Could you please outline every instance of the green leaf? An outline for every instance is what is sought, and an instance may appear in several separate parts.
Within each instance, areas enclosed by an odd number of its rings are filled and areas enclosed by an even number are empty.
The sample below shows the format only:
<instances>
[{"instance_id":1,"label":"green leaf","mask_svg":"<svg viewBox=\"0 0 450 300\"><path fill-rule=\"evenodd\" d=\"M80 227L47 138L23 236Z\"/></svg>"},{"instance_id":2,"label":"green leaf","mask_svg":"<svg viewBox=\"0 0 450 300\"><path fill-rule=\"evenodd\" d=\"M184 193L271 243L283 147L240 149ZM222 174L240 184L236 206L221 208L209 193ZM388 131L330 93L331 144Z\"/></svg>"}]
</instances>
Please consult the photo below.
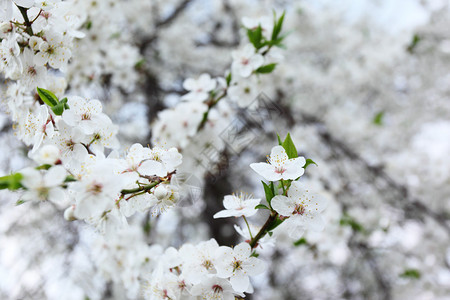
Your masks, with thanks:
<instances>
[{"instance_id":1,"label":"green leaf","mask_svg":"<svg viewBox=\"0 0 450 300\"><path fill-rule=\"evenodd\" d=\"M23 187L21 183L22 178L23 180L23 175L19 173L15 173L13 174L1 177L0 178L0 189L3 189L16 190Z\"/></svg>"},{"instance_id":2,"label":"green leaf","mask_svg":"<svg viewBox=\"0 0 450 300\"><path fill-rule=\"evenodd\" d=\"M55 106L59 103L58 99L51 91L37 87L37 91L40 98L43 102L52 108Z\"/></svg>"},{"instance_id":3,"label":"green leaf","mask_svg":"<svg viewBox=\"0 0 450 300\"><path fill-rule=\"evenodd\" d=\"M262 66L255 70L256 73L267 74L267 73L271 73L275 68L277 64L275 63L271 63L273 64L270 64Z\"/></svg>"},{"instance_id":4,"label":"green leaf","mask_svg":"<svg viewBox=\"0 0 450 300\"><path fill-rule=\"evenodd\" d=\"M260 48L265 45L262 42L262 28L260 25L255 29L248 29L247 31L247 35L250 41L256 49L260 49Z\"/></svg>"},{"instance_id":5,"label":"green leaf","mask_svg":"<svg viewBox=\"0 0 450 300\"><path fill-rule=\"evenodd\" d=\"M143 229L146 234L149 234L151 229L151 225L149 221L148 221L144 224Z\"/></svg>"},{"instance_id":6,"label":"green leaf","mask_svg":"<svg viewBox=\"0 0 450 300\"><path fill-rule=\"evenodd\" d=\"M363 232L365 231L364 227L351 217L350 216L345 214L341 219L340 221L340 225L343 226L349 226L355 231L359 232Z\"/></svg>"},{"instance_id":7,"label":"green leaf","mask_svg":"<svg viewBox=\"0 0 450 300\"><path fill-rule=\"evenodd\" d=\"M293 245L297 247L301 245L306 245L308 244L305 238L300 238L300 239L296 241L292 244L295 244Z\"/></svg>"},{"instance_id":8,"label":"green leaf","mask_svg":"<svg viewBox=\"0 0 450 300\"><path fill-rule=\"evenodd\" d=\"M230 85L232 78L232 74L230 71L226 77L226 82L227 86L231 86Z\"/></svg>"},{"instance_id":9,"label":"green leaf","mask_svg":"<svg viewBox=\"0 0 450 300\"><path fill-rule=\"evenodd\" d=\"M73 182L78 180L74 177L75 176L69 175L65 178L64 182Z\"/></svg>"},{"instance_id":10,"label":"green leaf","mask_svg":"<svg viewBox=\"0 0 450 300\"><path fill-rule=\"evenodd\" d=\"M274 196L274 193L271 187L272 186L267 185L264 181L261 181L264 187L264 188L266 199L270 206L271 201Z\"/></svg>"},{"instance_id":11,"label":"green leaf","mask_svg":"<svg viewBox=\"0 0 450 300\"><path fill-rule=\"evenodd\" d=\"M415 269L406 269L401 275L400 273L400 277L416 279L419 279L421 276L421 274L419 270Z\"/></svg>"},{"instance_id":12,"label":"green leaf","mask_svg":"<svg viewBox=\"0 0 450 300\"><path fill-rule=\"evenodd\" d=\"M61 100L59 101L63 103L64 103L64 109L70 109L69 105L67 103L68 99L66 97Z\"/></svg>"},{"instance_id":13,"label":"green leaf","mask_svg":"<svg viewBox=\"0 0 450 300\"><path fill-rule=\"evenodd\" d=\"M274 182L271 182L270 185L270 187L272 191L272 193L274 196L278 194L277 193L275 190Z\"/></svg>"},{"instance_id":14,"label":"green leaf","mask_svg":"<svg viewBox=\"0 0 450 300\"><path fill-rule=\"evenodd\" d=\"M50 108L52 109L52 110L55 114L56 115L61 116L63 114L64 110L64 108L65 104L61 102L56 105Z\"/></svg>"},{"instance_id":15,"label":"green leaf","mask_svg":"<svg viewBox=\"0 0 450 300\"><path fill-rule=\"evenodd\" d=\"M373 123L376 125L381 126L383 123L384 112L382 111L380 112L378 112L375 116L373 120Z\"/></svg>"},{"instance_id":16,"label":"green leaf","mask_svg":"<svg viewBox=\"0 0 450 300\"><path fill-rule=\"evenodd\" d=\"M87 25L85 25L87 30L90 30L92 26L92 21L90 20L85 24Z\"/></svg>"},{"instance_id":17,"label":"green leaf","mask_svg":"<svg viewBox=\"0 0 450 300\"><path fill-rule=\"evenodd\" d=\"M256 207L255 205L255 209L265 209L270 210L267 206L262 204L258 204Z\"/></svg>"},{"instance_id":18,"label":"green leaf","mask_svg":"<svg viewBox=\"0 0 450 300\"><path fill-rule=\"evenodd\" d=\"M289 158L290 159L298 157L297 149L296 148L291 138L290 133L288 133L286 138L282 144L283 148L285 149L287 154Z\"/></svg>"},{"instance_id":19,"label":"green leaf","mask_svg":"<svg viewBox=\"0 0 450 300\"><path fill-rule=\"evenodd\" d=\"M49 164L44 164L42 165L41 165L35 168L37 170L47 170L51 168L53 166Z\"/></svg>"},{"instance_id":20,"label":"green leaf","mask_svg":"<svg viewBox=\"0 0 450 300\"><path fill-rule=\"evenodd\" d=\"M255 251L254 250L250 256L253 257L259 257L259 254Z\"/></svg>"},{"instance_id":21,"label":"green leaf","mask_svg":"<svg viewBox=\"0 0 450 300\"><path fill-rule=\"evenodd\" d=\"M282 143L282 142L280 137L278 133L277 136L278 142L281 147Z\"/></svg>"},{"instance_id":22,"label":"green leaf","mask_svg":"<svg viewBox=\"0 0 450 300\"><path fill-rule=\"evenodd\" d=\"M280 18L277 21L276 16L274 11L274 27L272 33L271 40L273 41L277 40L278 36L280 33L282 29L283 24L285 15L285 11L284 11Z\"/></svg>"},{"instance_id":23,"label":"green leaf","mask_svg":"<svg viewBox=\"0 0 450 300\"><path fill-rule=\"evenodd\" d=\"M313 164L317 166L317 162L316 164L312 159L306 159L306 162L304 166L303 167L305 170L309 165Z\"/></svg>"},{"instance_id":24,"label":"green leaf","mask_svg":"<svg viewBox=\"0 0 450 300\"><path fill-rule=\"evenodd\" d=\"M136 63L134 67L137 69L139 69L143 67L145 63L145 59L141 59L137 62Z\"/></svg>"},{"instance_id":25,"label":"green leaf","mask_svg":"<svg viewBox=\"0 0 450 300\"><path fill-rule=\"evenodd\" d=\"M20 199L17 201L16 201L15 205L18 206L25 203L25 201Z\"/></svg>"},{"instance_id":26,"label":"green leaf","mask_svg":"<svg viewBox=\"0 0 450 300\"><path fill-rule=\"evenodd\" d=\"M421 41L421 37L419 35L415 34L414 35L411 42L407 48L407 51L412 54L420 41Z\"/></svg>"},{"instance_id":27,"label":"green leaf","mask_svg":"<svg viewBox=\"0 0 450 300\"><path fill-rule=\"evenodd\" d=\"M282 220L278 218L275 220L268 226L267 231L269 232L273 230L277 227L282 223L283 223L283 220Z\"/></svg>"}]
</instances>

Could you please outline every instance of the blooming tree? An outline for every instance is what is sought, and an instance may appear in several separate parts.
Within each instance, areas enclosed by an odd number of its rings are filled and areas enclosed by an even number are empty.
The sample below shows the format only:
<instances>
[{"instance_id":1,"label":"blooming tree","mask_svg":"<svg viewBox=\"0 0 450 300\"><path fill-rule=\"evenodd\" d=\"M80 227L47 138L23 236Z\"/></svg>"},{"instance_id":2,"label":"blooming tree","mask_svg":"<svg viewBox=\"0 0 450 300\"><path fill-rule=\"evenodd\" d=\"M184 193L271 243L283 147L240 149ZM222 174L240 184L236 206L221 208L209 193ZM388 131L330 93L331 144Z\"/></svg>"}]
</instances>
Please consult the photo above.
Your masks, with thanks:
<instances>
[{"instance_id":1,"label":"blooming tree","mask_svg":"<svg viewBox=\"0 0 450 300\"><path fill-rule=\"evenodd\" d=\"M0 50L4 92L4 146L13 148L0 183L5 214L1 240L9 248L0 254L0 277L20 281L20 285L0 284L0 297L20 298L81 299L278 299L317 298L364 297L386 299L445 297L448 292L450 249L447 242L450 229L448 214L448 138L448 95L440 59L429 54L429 48L445 58L448 52L448 34L439 42L427 37L449 22L448 17L440 15L436 5L428 7L429 20L422 20L423 31L390 35L362 23L353 24L326 9L289 1L286 12L274 2L259 5L234 1L133 1L29 1L7 0L1 4ZM434 86L434 79L440 78L439 88Z\"/></svg>"}]
</instances>

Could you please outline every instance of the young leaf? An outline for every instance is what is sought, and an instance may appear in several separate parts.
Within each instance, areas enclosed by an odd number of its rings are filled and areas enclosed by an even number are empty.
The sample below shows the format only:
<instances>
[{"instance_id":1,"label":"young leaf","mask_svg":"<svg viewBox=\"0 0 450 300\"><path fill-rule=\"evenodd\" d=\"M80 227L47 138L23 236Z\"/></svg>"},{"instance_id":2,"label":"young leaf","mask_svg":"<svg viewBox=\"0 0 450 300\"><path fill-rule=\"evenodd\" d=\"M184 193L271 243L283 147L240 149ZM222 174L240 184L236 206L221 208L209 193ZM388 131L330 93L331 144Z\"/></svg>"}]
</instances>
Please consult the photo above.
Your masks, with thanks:
<instances>
[{"instance_id":1,"label":"young leaf","mask_svg":"<svg viewBox=\"0 0 450 300\"><path fill-rule=\"evenodd\" d=\"M253 257L259 257L259 254L255 251L254 250L250 256Z\"/></svg>"},{"instance_id":2,"label":"young leaf","mask_svg":"<svg viewBox=\"0 0 450 300\"><path fill-rule=\"evenodd\" d=\"M277 20L276 21L276 16L274 12L274 20L275 18L274 24L274 28L273 28L271 40L273 41L277 39L282 29L283 24L285 15L285 12L283 12L283 13L279 19Z\"/></svg>"},{"instance_id":3,"label":"young leaf","mask_svg":"<svg viewBox=\"0 0 450 300\"><path fill-rule=\"evenodd\" d=\"M78 180L74 177L75 176L69 175L65 178L64 182L73 182Z\"/></svg>"},{"instance_id":4,"label":"young leaf","mask_svg":"<svg viewBox=\"0 0 450 300\"><path fill-rule=\"evenodd\" d=\"M55 106L59 103L58 99L51 91L37 87L37 91L39 96L44 103L51 107L51 108Z\"/></svg>"},{"instance_id":5,"label":"young leaf","mask_svg":"<svg viewBox=\"0 0 450 300\"><path fill-rule=\"evenodd\" d=\"M69 105L67 103L68 99L66 97L61 100L59 101L63 103L64 103L64 109L70 109Z\"/></svg>"},{"instance_id":6,"label":"young leaf","mask_svg":"<svg viewBox=\"0 0 450 300\"><path fill-rule=\"evenodd\" d=\"M317 162L316 164L312 159L306 159L306 162L304 166L303 167L305 170L309 165L313 164L317 166Z\"/></svg>"},{"instance_id":7,"label":"young leaf","mask_svg":"<svg viewBox=\"0 0 450 300\"><path fill-rule=\"evenodd\" d=\"M272 193L275 197L277 194L277 192L275 190L274 182L271 182L270 185L271 191L272 189Z\"/></svg>"},{"instance_id":8,"label":"young leaf","mask_svg":"<svg viewBox=\"0 0 450 300\"><path fill-rule=\"evenodd\" d=\"M260 49L263 46L262 41L262 29L260 25L255 29L248 29L247 32L248 37L250 42L253 44L256 49Z\"/></svg>"},{"instance_id":9,"label":"young leaf","mask_svg":"<svg viewBox=\"0 0 450 300\"><path fill-rule=\"evenodd\" d=\"M282 144L283 148L285 149L287 154L289 158L290 159L298 157L297 149L296 148L291 138L290 133L288 133L286 138Z\"/></svg>"},{"instance_id":10,"label":"young leaf","mask_svg":"<svg viewBox=\"0 0 450 300\"><path fill-rule=\"evenodd\" d=\"M63 98L56 106L52 107L52 111L57 115L62 115L64 110L67 109L69 109L69 105L67 103L68 99L67 98Z\"/></svg>"},{"instance_id":11,"label":"young leaf","mask_svg":"<svg viewBox=\"0 0 450 300\"><path fill-rule=\"evenodd\" d=\"M267 185L264 181L261 181L264 187L264 188L266 199L270 206L270 203L273 197L274 197L274 193L271 187Z\"/></svg>"},{"instance_id":12,"label":"young leaf","mask_svg":"<svg viewBox=\"0 0 450 300\"><path fill-rule=\"evenodd\" d=\"M256 73L267 74L267 73L271 73L275 68L277 64L275 63L271 63L273 64L270 64L262 66L255 70Z\"/></svg>"},{"instance_id":13,"label":"young leaf","mask_svg":"<svg viewBox=\"0 0 450 300\"><path fill-rule=\"evenodd\" d=\"M400 273L400 277L416 279L419 279L421 276L421 274L419 270L415 269L406 269L401 275Z\"/></svg>"},{"instance_id":14,"label":"young leaf","mask_svg":"<svg viewBox=\"0 0 450 300\"><path fill-rule=\"evenodd\" d=\"M231 86L230 85L232 78L232 74L230 71L226 77L226 82L227 86Z\"/></svg>"},{"instance_id":15,"label":"young leaf","mask_svg":"<svg viewBox=\"0 0 450 300\"><path fill-rule=\"evenodd\" d=\"M268 226L267 231L269 232L273 230L280 225L283 221L284 220L282 220L278 218Z\"/></svg>"},{"instance_id":16,"label":"young leaf","mask_svg":"<svg viewBox=\"0 0 450 300\"><path fill-rule=\"evenodd\" d=\"M49 164L44 164L42 165L41 165L35 168L37 170L47 170L51 168L53 166Z\"/></svg>"},{"instance_id":17,"label":"young leaf","mask_svg":"<svg viewBox=\"0 0 450 300\"><path fill-rule=\"evenodd\" d=\"M278 142L281 147L282 143L282 142L280 137L278 133L277 136Z\"/></svg>"},{"instance_id":18,"label":"young leaf","mask_svg":"<svg viewBox=\"0 0 450 300\"><path fill-rule=\"evenodd\" d=\"M340 221L340 225L343 226L349 226L355 231L359 232L363 232L365 231L364 227L351 217L350 216L345 214Z\"/></svg>"},{"instance_id":19,"label":"young leaf","mask_svg":"<svg viewBox=\"0 0 450 300\"><path fill-rule=\"evenodd\" d=\"M139 69L143 67L146 61L144 60L146 59L141 59L136 62L134 67L137 69Z\"/></svg>"},{"instance_id":20,"label":"young leaf","mask_svg":"<svg viewBox=\"0 0 450 300\"><path fill-rule=\"evenodd\" d=\"M375 116L373 120L373 123L376 125L381 126L383 122L384 112L382 111L380 112L378 112Z\"/></svg>"},{"instance_id":21,"label":"young leaf","mask_svg":"<svg viewBox=\"0 0 450 300\"><path fill-rule=\"evenodd\" d=\"M25 203L25 201L20 199L16 201L15 205L18 206Z\"/></svg>"},{"instance_id":22,"label":"young leaf","mask_svg":"<svg viewBox=\"0 0 450 300\"><path fill-rule=\"evenodd\" d=\"M303 238L301 238L293 243L295 247L296 246L297 247L301 245L306 245L308 244L305 238L301 237Z\"/></svg>"},{"instance_id":23,"label":"young leaf","mask_svg":"<svg viewBox=\"0 0 450 300\"><path fill-rule=\"evenodd\" d=\"M23 177L23 175L19 173L15 173L13 174L1 177L0 178L0 189L3 189L16 190L22 187L21 181Z\"/></svg>"},{"instance_id":24,"label":"young leaf","mask_svg":"<svg viewBox=\"0 0 450 300\"><path fill-rule=\"evenodd\" d=\"M55 114L56 115L61 116L63 114L64 110L64 108L65 104L61 102L56 105L50 108L52 109L52 110Z\"/></svg>"},{"instance_id":25,"label":"young leaf","mask_svg":"<svg viewBox=\"0 0 450 300\"><path fill-rule=\"evenodd\" d=\"M412 54L420 41L421 41L421 37L419 35L415 34L414 35L410 44L408 45L407 50L408 52Z\"/></svg>"},{"instance_id":26,"label":"young leaf","mask_svg":"<svg viewBox=\"0 0 450 300\"><path fill-rule=\"evenodd\" d=\"M270 210L267 206L262 204L258 204L256 207L255 205L255 209L265 209Z\"/></svg>"}]
</instances>

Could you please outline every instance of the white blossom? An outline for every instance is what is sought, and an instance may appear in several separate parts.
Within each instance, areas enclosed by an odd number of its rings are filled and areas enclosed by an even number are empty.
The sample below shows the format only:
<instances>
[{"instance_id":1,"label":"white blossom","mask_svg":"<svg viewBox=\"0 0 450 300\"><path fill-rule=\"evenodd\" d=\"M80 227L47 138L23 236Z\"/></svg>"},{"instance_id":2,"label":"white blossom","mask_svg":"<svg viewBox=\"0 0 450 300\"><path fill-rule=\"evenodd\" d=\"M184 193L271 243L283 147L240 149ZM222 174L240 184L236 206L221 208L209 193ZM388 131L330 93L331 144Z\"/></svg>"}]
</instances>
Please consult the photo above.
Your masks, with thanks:
<instances>
[{"instance_id":1,"label":"white blossom","mask_svg":"<svg viewBox=\"0 0 450 300\"><path fill-rule=\"evenodd\" d=\"M304 157L300 157L289 159L284 148L280 146L273 147L269 158L268 159L268 163L253 163L249 166L256 172L263 177L268 181L287 180L289 179L292 180L296 179L304 174L303 166L305 165L306 161Z\"/></svg>"},{"instance_id":2,"label":"white blossom","mask_svg":"<svg viewBox=\"0 0 450 300\"><path fill-rule=\"evenodd\" d=\"M293 181L288 191L288 196L278 195L271 200L271 204L274 210L278 212L281 216L290 217L284 221L284 227L288 227L289 234L292 238L297 239L301 237L305 229L309 229L317 231L323 230L324 226L324 222L320 213L326 208L326 200L316 194L312 193L298 181Z\"/></svg>"},{"instance_id":3,"label":"white blossom","mask_svg":"<svg viewBox=\"0 0 450 300\"><path fill-rule=\"evenodd\" d=\"M234 290L238 292L245 292L250 286L249 276L254 276L262 273L265 269L265 265L263 261L255 257L251 257L251 246L247 243L242 243L233 248L225 247L226 246L219 247L216 253L218 263L216 264L217 276L223 278L230 278L230 282Z\"/></svg>"},{"instance_id":4,"label":"white blossom","mask_svg":"<svg viewBox=\"0 0 450 300\"><path fill-rule=\"evenodd\" d=\"M248 217L254 215L258 210L254 208L260 203L261 199L254 199L247 195L242 193L238 196L234 195L225 195L223 202L224 206L226 209L219 212L214 215L214 218L237 217L243 216Z\"/></svg>"}]
</instances>

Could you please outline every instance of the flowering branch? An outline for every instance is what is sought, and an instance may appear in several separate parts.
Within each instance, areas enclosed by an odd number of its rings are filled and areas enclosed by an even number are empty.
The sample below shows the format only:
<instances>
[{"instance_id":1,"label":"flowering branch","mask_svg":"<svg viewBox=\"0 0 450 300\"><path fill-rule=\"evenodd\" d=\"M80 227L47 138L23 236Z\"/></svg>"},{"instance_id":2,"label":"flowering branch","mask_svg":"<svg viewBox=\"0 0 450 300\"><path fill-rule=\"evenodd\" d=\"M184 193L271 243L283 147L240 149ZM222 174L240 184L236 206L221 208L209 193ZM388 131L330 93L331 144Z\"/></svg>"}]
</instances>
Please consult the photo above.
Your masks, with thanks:
<instances>
[{"instance_id":1,"label":"flowering branch","mask_svg":"<svg viewBox=\"0 0 450 300\"><path fill-rule=\"evenodd\" d=\"M28 17L27 12L28 9L20 6L17 6L24 19L24 23L26 26L25 32L27 32L31 37L34 34L32 28L32 21L31 23Z\"/></svg>"}]
</instances>

